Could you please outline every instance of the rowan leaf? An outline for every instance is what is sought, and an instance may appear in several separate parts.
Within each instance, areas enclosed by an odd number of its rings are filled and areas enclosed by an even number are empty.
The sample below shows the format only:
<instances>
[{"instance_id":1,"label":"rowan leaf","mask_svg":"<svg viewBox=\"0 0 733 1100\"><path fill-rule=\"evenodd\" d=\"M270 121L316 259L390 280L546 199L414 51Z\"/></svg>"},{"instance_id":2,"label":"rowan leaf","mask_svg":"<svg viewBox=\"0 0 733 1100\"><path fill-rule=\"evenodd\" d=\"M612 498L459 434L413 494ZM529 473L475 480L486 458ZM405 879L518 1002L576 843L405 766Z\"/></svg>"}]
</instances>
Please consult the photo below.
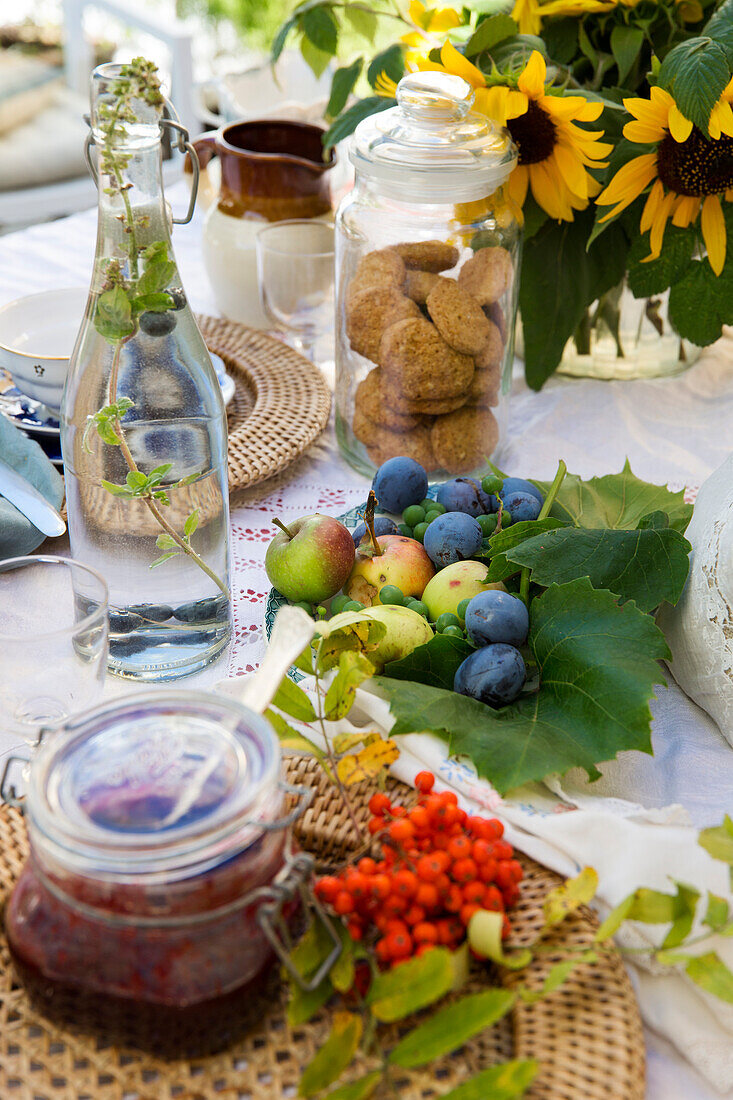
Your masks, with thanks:
<instances>
[{"instance_id":1,"label":"rowan leaf","mask_svg":"<svg viewBox=\"0 0 733 1100\"><path fill-rule=\"evenodd\" d=\"M527 782L580 765L593 779L599 775L596 764L630 748L651 753L649 701L655 684L663 681L658 662L669 653L664 637L651 617L639 611L631 600L620 607L612 593L593 589L586 577L560 585L554 584L531 602L529 644L539 669L540 689L499 710L454 692L381 676L374 680L388 700L395 720L391 736L412 732L432 731L448 741L452 755L471 758L479 774L487 778L501 794Z\"/></svg>"},{"instance_id":2,"label":"rowan leaf","mask_svg":"<svg viewBox=\"0 0 733 1100\"><path fill-rule=\"evenodd\" d=\"M313 705L308 695L287 676L284 676L272 701L272 705L276 707L296 720L308 722L315 720L316 716Z\"/></svg>"},{"instance_id":3,"label":"rowan leaf","mask_svg":"<svg viewBox=\"0 0 733 1100\"><path fill-rule=\"evenodd\" d=\"M349 1012L335 1012L333 1018L333 1023L331 1033L302 1074L299 1086L299 1095L307 1098L312 1097L336 1081L353 1059L363 1030L363 1023L361 1017Z\"/></svg>"},{"instance_id":4,"label":"rowan leaf","mask_svg":"<svg viewBox=\"0 0 733 1100\"><path fill-rule=\"evenodd\" d=\"M524 1094L539 1070L539 1064L534 1060L514 1060L488 1068L444 1095L442 1100L493 1100L511 1100Z\"/></svg>"},{"instance_id":5,"label":"rowan leaf","mask_svg":"<svg viewBox=\"0 0 733 1100\"><path fill-rule=\"evenodd\" d=\"M479 993L468 995L434 1013L431 1017L408 1033L391 1052L389 1061L406 1069L423 1065L457 1049L470 1039L502 1018L512 1007L516 1000L516 995L508 990L498 989L489 989Z\"/></svg>"},{"instance_id":6,"label":"rowan leaf","mask_svg":"<svg viewBox=\"0 0 733 1100\"><path fill-rule=\"evenodd\" d=\"M733 1004L733 973L716 953L710 952L706 954L690 958L686 965L686 972L693 982L712 995L727 1003Z\"/></svg>"},{"instance_id":7,"label":"rowan leaf","mask_svg":"<svg viewBox=\"0 0 733 1100\"><path fill-rule=\"evenodd\" d=\"M720 931L725 928L729 920L729 906L726 900L708 891L707 894L708 903L705 918L704 916L703 923L715 931Z\"/></svg>"},{"instance_id":8,"label":"rowan leaf","mask_svg":"<svg viewBox=\"0 0 733 1100\"><path fill-rule=\"evenodd\" d=\"M382 1022L394 1022L430 1005L448 993L454 986L456 972L450 951L440 946L420 956L409 959L395 968L376 975L370 988L367 999L374 1016Z\"/></svg>"},{"instance_id":9,"label":"rowan leaf","mask_svg":"<svg viewBox=\"0 0 733 1100\"><path fill-rule=\"evenodd\" d=\"M399 749L394 741L380 737L364 747L360 752L342 757L337 764L337 773L342 783L347 786L377 777L399 757Z\"/></svg>"},{"instance_id":10,"label":"rowan leaf","mask_svg":"<svg viewBox=\"0 0 733 1100\"><path fill-rule=\"evenodd\" d=\"M589 950L561 961L552 966L540 988L536 990L521 986L518 990L519 997L524 1003L533 1004L544 999L563 985L569 976L579 965L593 963L599 958L596 952Z\"/></svg>"},{"instance_id":11,"label":"rowan leaf","mask_svg":"<svg viewBox=\"0 0 733 1100\"><path fill-rule=\"evenodd\" d=\"M698 837L698 842L714 859L726 862L733 867L733 819L729 815L725 815L723 823L719 826L707 828L701 831Z\"/></svg>"},{"instance_id":12,"label":"rowan leaf","mask_svg":"<svg viewBox=\"0 0 733 1100\"><path fill-rule=\"evenodd\" d=\"M594 868L586 867L576 876L568 880L550 891L545 898L543 905L546 924L552 926L560 923L570 914L576 911L581 905L586 904L594 897L598 886L598 875Z\"/></svg>"},{"instance_id":13,"label":"rowan leaf","mask_svg":"<svg viewBox=\"0 0 733 1100\"><path fill-rule=\"evenodd\" d=\"M471 948L480 955L508 969L515 970L524 969L532 959L532 952L528 949L523 949L508 955L504 952L502 941L504 913L480 909L472 915L467 929L468 941Z\"/></svg>"},{"instance_id":14,"label":"rowan leaf","mask_svg":"<svg viewBox=\"0 0 733 1100\"><path fill-rule=\"evenodd\" d=\"M374 667L367 657L355 650L346 650L339 655L337 672L326 693L324 706L326 718L330 721L335 721L345 716L352 707L356 690L362 682L374 674Z\"/></svg>"}]
</instances>

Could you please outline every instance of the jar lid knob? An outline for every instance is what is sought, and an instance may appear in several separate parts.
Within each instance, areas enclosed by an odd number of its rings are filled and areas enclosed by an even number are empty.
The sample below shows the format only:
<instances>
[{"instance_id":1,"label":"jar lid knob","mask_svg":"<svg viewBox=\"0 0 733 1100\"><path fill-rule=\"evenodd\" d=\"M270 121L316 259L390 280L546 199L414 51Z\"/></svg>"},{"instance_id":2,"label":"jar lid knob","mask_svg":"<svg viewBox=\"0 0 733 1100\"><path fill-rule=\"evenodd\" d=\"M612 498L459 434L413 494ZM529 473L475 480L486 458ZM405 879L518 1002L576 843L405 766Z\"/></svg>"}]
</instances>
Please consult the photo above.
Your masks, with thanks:
<instances>
[{"instance_id":1,"label":"jar lid knob","mask_svg":"<svg viewBox=\"0 0 733 1100\"><path fill-rule=\"evenodd\" d=\"M397 87L396 97L400 108L414 123L433 127L437 124L458 123L467 116L474 102L474 91L469 83L457 75L438 71L422 71L407 75L401 79Z\"/></svg>"}]
</instances>

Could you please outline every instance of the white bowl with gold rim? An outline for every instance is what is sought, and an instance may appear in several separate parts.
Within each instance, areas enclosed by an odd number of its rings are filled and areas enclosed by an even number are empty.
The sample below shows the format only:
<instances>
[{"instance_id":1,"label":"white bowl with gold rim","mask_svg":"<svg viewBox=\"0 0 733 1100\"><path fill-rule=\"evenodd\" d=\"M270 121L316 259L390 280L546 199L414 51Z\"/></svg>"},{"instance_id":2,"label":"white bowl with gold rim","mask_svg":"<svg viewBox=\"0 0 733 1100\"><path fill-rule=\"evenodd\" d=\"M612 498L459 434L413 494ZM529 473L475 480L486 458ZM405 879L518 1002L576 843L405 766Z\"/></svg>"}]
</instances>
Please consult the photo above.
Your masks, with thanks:
<instances>
[{"instance_id":1,"label":"white bowl with gold rim","mask_svg":"<svg viewBox=\"0 0 733 1100\"><path fill-rule=\"evenodd\" d=\"M54 412L59 411L70 358L87 302L88 288L67 288L28 295L0 307L0 365L10 373L16 386L25 395L41 402Z\"/></svg>"}]
</instances>

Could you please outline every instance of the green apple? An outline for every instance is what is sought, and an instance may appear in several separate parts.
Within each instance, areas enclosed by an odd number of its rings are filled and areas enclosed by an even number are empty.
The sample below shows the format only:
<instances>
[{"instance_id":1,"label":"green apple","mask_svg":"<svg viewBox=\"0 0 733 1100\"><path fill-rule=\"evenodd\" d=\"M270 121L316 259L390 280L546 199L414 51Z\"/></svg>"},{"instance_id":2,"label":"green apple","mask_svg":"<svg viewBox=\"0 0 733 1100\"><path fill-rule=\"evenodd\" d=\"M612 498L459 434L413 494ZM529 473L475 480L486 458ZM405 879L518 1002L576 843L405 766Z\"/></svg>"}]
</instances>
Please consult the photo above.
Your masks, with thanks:
<instances>
[{"instance_id":1,"label":"green apple","mask_svg":"<svg viewBox=\"0 0 733 1100\"><path fill-rule=\"evenodd\" d=\"M406 656L419 646L428 642L433 636L433 629L421 615L409 608L395 605L380 605L364 609L358 616L385 623L386 631L376 649L367 653L368 658L380 673L385 664ZM339 628L339 620L343 615L345 623L353 621L355 613L345 612L328 620L329 632Z\"/></svg>"},{"instance_id":2,"label":"green apple","mask_svg":"<svg viewBox=\"0 0 733 1100\"><path fill-rule=\"evenodd\" d=\"M352 536L348 529L335 518L319 514L292 520L287 527L275 521L281 529L273 538L266 551L265 564L267 576L275 588L294 604L303 601L314 604L330 598L341 589L351 572L354 562L355 550Z\"/></svg>"},{"instance_id":3,"label":"green apple","mask_svg":"<svg viewBox=\"0 0 733 1100\"><path fill-rule=\"evenodd\" d=\"M349 597L360 602L366 607L380 605L379 592L385 585L393 585L400 589L405 597L411 596L419 599L424 589L435 573L435 568L421 543L403 535L382 535L377 537L377 543L382 551L381 555L371 555L357 550L355 563L344 589Z\"/></svg>"},{"instance_id":4,"label":"green apple","mask_svg":"<svg viewBox=\"0 0 733 1100\"><path fill-rule=\"evenodd\" d=\"M502 582L484 583L487 572L487 564L471 560L467 560L450 564L438 572L429 582L425 588L421 598L428 609L429 616L433 622L442 614L448 612L455 614L462 600L471 598L483 591L490 589L506 590Z\"/></svg>"}]
</instances>

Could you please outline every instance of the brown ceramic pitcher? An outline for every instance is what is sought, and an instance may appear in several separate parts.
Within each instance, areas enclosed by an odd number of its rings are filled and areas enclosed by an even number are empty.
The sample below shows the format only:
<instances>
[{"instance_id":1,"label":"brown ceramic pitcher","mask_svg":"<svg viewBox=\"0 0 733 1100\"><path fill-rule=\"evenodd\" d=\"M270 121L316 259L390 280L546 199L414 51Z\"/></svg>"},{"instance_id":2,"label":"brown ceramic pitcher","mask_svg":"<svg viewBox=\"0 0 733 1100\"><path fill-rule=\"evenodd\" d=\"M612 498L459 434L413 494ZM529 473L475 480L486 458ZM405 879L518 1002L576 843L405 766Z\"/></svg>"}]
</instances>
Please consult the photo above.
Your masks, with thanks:
<instances>
[{"instance_id":1,"label":"brown ceramic pitcher","mask_svg":"<svg viewBox=\"0 0 733 1100\"><path fill-rule=\"evenodd\" d=\"M329 172L335 161L333 149L324 161L322 128L305 123L274 120L236 121L215 132L202 135L194 143L202 168L216 155L220 159L221 179L218 207L220 212L238 218L255 215L270 221L323 216L331 210Z\"/></svg>"},{"instance_id":2,"label":"brown ceramic pitcher","mask_svg":"<svg viewBox=\"0 0 733 1100\"><path fill-rule=\"evenodd\" d=\"M330 218L332 210L329 173L336 160L333 150L324 161L321 128L304 123L273 120L233 122L214 133L204 134L194 143L203 168L215 156L219 158L221 180L217 196L207 211L203 234L203 259L218 309L226 318L254 327L267 328L270 324L261 307L258 288L255 243L258 230L266 222L305 218Z\"/></svg>"}]
</instances>

